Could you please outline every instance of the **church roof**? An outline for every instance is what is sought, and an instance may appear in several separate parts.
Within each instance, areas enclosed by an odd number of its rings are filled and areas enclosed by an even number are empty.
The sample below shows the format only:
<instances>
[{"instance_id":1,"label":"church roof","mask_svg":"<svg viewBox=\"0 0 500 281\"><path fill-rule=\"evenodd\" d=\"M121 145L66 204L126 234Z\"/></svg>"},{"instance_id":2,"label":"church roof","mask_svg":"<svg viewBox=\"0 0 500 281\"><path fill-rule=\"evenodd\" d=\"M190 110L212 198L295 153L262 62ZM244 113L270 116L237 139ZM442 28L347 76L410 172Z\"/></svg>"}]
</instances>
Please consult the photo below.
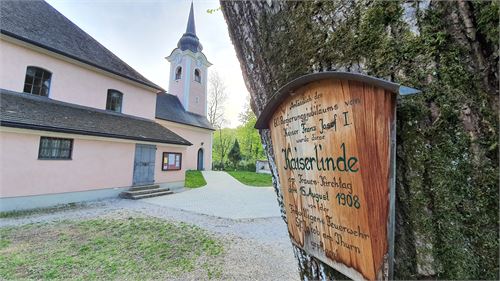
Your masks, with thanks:
<instances>
[{"instance_id":1,"label":"church roof","mask_svg":"<svg viewBox=\"0 0 500 281\"><path fill-rule=\"evenodd\" d=\"M185 110L177 96L163 92L157 95L156 110L156 118L164 120L183 124L202 128L211 130L215 130L212 125L205 116L199 115Z\"/></svg>"},{"instance_id":2,"label":"church roof","mask_svg":"<svg viewBox=\"0 0 500 281\"><path fill-rule=\"evenodd\" d=\"M0 4L0 33L76 60L133 81L162 91L163 89L140 74L59 12L47 3L41 0L19 1L2 0Z\"/></svg>"},{"instance_id":3,"label":"church roof","mask_svg":"<svg viewBox=\"0 0 500 281\"><path fill-rule=\"evenodd\" d=\"M193 52L201 52L203 48L196 34L194 15L193 8L193 3L191 3L191 5L186 31L180 39L177 46L179 48L183 51L188 49L192 51Z\"/></svg>"},{"instance_id":4,"label":"church roof","mask_svg":"<svg viewBox=\"0 0 500 281\"><path fill-rule=\"evenodd\" d=\"M86 135L151 142L184 145L192 145L190 142L152 120L114 112L58 101L43 97L0 89L0 126L19 128Z\"/></svg>"}]
</instances>

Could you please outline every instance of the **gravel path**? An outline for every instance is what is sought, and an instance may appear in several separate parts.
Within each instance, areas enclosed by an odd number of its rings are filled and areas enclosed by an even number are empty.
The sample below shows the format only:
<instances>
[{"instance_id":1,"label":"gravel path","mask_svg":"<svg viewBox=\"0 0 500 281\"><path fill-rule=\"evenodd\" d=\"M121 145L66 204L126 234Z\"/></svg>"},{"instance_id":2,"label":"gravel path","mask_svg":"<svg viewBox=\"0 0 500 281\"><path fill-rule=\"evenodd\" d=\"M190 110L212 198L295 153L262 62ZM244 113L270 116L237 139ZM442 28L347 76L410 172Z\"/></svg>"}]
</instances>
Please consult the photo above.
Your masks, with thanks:
<instances>
[{"instance_id":1,"label":"gravel path","mask_svg":"<svg viewBox=\"0 0 500 281\"><path fill-rule=\"evenodd\" d=\"M236 219L279 217L280 211L273 187L256 187L246 186L225 172L217 171L202 171L203 175L207 183L204 187L193 189L167 196L156 197L140 200L142 201L162 206L174 208L217 217Z\"/></svg>"},{"instance_id":2,"label":"gravel path","mask_svg":"<svg viewBox=\"0 0 500 281\"><path fill-rule=\"evenodd\" d=\"M0 227L13 226L33 223L54 222L65 220L74 220L87 219L119 213L136 213L173 221L180 221L193 224L203 228L213 233L227 243L225 247L226 253L222 258L222 274L221 279L226 280L295 280L299 279L296 262L291 247L285 224L280 217L259 218L251 219L232 219L200 214L141 201L135 201L119 199L113 199L79 205L75 208L51 213L43 213L31 215L25 217L0 219ZM193 280L208 279L203 271L195 271L187 275L179 277L179 280Z\"/></svg>"}]
</instances>

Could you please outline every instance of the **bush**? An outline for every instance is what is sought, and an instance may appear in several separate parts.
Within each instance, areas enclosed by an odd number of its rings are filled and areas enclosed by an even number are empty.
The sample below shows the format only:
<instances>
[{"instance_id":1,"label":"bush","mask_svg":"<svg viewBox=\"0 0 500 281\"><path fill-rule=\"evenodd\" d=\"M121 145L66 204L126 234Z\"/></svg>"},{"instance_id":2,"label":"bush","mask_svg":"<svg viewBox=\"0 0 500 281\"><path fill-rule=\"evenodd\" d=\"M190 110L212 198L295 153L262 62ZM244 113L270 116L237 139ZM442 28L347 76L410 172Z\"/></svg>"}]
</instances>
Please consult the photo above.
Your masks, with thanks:
<instances>
[{"instance_id":1,"label":"bush","mask_svg":"<svg viewBox=\"0 0 500 281\"><path fill-rule=\"evenodd\" d=\"M238 162L241 161L242 157L239 144L237 138L228 154L228 158L232 163L234 168L237 169Z\"/></svg>"},{"instance_id":2,"label":"bush","mask_svg":"<svg viewBox=\"0 0 500 281\"><path fill-rule=\"evenodd\" d=\"M212 169L218 171L223 171L221 170L228 171L244 171L255 172L256 170L256 165L255 160L242 160L237 163L236 168L234 166L230 161L226 160L222 166L221 163L217 162L218 163L212 163Z\"/></svg>"},{"instance_id":3,"label":"bush","mask_svg":"<svg viewBox=\"0 0 500 281\"><path fill-rule=\"evenodd\" d=\"M223 165L219 162L214 163L216 162L212 163L212 169L218 171L224 170L223 169Z\"/></svg>"},{"instance_id":4,"label":"bush","mask_svg":"<svg viewBox=\"0 0 500 281\"><path fill-rule=\"evenodd\" d=\"M256 165L254 160L241 160L243 161L239 161L238 165L237 170L242 171L246 171L255 172L256 170Z\"/></svg>"}]
</instances>

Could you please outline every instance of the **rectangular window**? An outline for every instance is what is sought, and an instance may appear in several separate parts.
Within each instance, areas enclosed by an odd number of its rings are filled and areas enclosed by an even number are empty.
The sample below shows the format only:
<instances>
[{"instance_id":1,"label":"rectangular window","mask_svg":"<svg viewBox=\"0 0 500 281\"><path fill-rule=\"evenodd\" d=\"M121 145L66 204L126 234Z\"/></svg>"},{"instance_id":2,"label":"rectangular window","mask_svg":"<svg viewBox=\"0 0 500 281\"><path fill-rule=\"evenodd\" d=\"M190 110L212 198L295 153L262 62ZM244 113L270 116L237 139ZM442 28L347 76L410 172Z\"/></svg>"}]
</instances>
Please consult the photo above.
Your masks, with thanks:
<instances>
[{"instance_id":1,"label":"rectangular window","mask_svg":"<svg viewBox=\"0 0 500 281\"><path fill-rule=\"evenodd\" d=\"M162 163L162 171L180 170L181 169L182 155L181 153L163 152Z\"/></svg>"},{"instance_id":2,"label":"rectangular window","mask_svg":"<svg viewBox=\"0 0 500 281\"><path fill-rule=\"evenodd\" d=\"M53 160L62 159L66 160L71 159L72 153L73 143L72 139L57 138L49 137L41 137L40 142L38 159L49 160Z\"/></svg>"},{"instance_id":3,"label":"rectangular window","mask_svg":"<svg viewBox=\"0 0 500 281\"><path fill-rule=\"evenodd\" d=\"M37 67L29 66L26 72L25 81L23 90L24 92L47 97L49 93L51 77L51 73L48 71Z\"/></svg>"}]
</instances>

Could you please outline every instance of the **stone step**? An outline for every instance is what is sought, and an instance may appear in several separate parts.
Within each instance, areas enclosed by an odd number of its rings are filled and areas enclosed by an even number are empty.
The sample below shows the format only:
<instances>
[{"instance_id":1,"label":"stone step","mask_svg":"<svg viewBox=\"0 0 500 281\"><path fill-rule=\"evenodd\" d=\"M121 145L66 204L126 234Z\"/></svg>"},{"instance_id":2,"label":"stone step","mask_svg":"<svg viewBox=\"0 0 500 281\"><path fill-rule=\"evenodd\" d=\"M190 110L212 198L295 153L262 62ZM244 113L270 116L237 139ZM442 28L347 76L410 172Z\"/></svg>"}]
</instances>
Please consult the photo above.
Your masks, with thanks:
<instances>
[{"instance_id":1,"label":"stone step","mask_svg":"<svg viewBox=\"0 0 500 281\"><path fill-rule=\"evenodd\" d=\"M152 193L139 195L134 195L130 196L130 199L137 200L137 199L141 199L153 197L166 195L173 194L174 192L169 190L168 191L164 191Z\"/></svg>"},{"instance_id":2,"label":"stone step","mask_svg":"<svg viewBox=\"0 0 500 281\"><path fill-rule=\"evenodd\" d=\"M127 196L139 195L155 193L166 191L170 191L170 188L161 188L158 187L150 189L132 190L124 191L123 194Z\"/></svg>"},{"instance_id":3,"label":"stone step","mask_svg":"<svg viewBox=\"0 0 500 281\"><path fill-rule=\"evenodd\" d=\"M129 188L128 192L129 191L133 191L144 190L148 190L155 189L159 188L159 185L143 185L141 186L136 186Z\"/></svg>"}]
</instances>

